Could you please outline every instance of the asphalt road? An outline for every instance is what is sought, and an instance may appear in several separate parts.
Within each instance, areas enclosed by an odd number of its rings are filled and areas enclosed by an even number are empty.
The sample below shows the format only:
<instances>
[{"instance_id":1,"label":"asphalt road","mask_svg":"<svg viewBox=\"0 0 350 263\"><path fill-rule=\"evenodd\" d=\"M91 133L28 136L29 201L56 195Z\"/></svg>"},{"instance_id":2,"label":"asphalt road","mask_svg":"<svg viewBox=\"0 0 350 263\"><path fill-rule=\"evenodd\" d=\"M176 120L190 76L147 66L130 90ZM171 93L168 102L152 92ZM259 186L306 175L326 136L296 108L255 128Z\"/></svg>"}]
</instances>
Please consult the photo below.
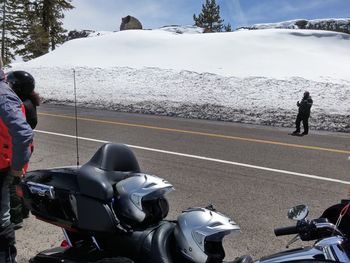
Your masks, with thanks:
<instances>
[{"instance_id":1,"label":"asphalt road","mask_svg":"<svg viewBox=\"0 0 350 263\"><path fill-rule=\"evenodd\" d=\"M174 219L185 208L197 206L205 206L211 203L220 211L234 219L241 227L241 235L225 238L227 258L248 254L252 255L254 259L283 249L289 238L274 237L273 228L294 224L285 217L288 209L296 204L305 203L310 207L310 217L315 217L321 214L324 209L346 197L350 182L350 134L317 132L311 131L310 135L302 137L287 136L290 130L278 128L218 122L122 113L100 110L83 109L78 108L79 151L81 164L87 162L104 141L128 144L136 154L143 172L157 175L166 179L177 189L169 195L170 203L170 211L169 218ZM35 136L35 151L31 161L30 169L35 169L71 165L76 165L76 150L75 139L69 136L75 135L74 107L44 105L39 108L39 123ZM61 230L37 220L33 216L25 222L23 229L17 231L18 262L25 262L38 251L59 245L62 239Z\"/></svg>"}]
</instances>

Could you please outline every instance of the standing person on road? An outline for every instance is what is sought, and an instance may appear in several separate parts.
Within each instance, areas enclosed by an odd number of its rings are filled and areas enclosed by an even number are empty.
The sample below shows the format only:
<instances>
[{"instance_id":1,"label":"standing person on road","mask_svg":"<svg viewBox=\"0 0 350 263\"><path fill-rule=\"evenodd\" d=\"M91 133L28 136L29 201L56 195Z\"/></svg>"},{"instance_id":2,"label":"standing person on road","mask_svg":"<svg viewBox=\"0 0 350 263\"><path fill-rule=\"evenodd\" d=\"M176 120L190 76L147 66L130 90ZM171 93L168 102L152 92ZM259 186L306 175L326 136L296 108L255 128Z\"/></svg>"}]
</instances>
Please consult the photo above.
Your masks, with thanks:
<instances>
[{"instance_id":1,"label":"standing person on road","mask_svg":"<svg viewBox=\"0 0 350 263\"><path fill-rule=\"evenodd\" d=\"M7 74L6 80L8 84L11 88L21 100L25 108L26 120L33 130L37 124L37 112L36 108L40 103L39 95L34 91L35 87L35 81L32 75L25 71L12 71ZM11 221L14 225L15 230L16 230L22 227L23 219L29 217L29 210L24 206L23 198L19 197L16 193L16 188L20 180L14 180L10 188L10 200L11 208L10 212L11 216Z\"/></svg>"},{"instance_id":2,"label":"standing person on road","mask_svg":"<svg viewBox=\"0 0 350 263\"><path fill-rule=\"evenodd\" d=\"M300 135L307 135L309 131L308 118L309 120L311 108L313 103L313 101L308 91L305 91L302 99L301 102L297 101L297 105L299 108L298 113L295 124L296 124L296 130L291 134L296 135L300 134L300 126L302 120L303 124L304 132Z\"/></svg>"},{"instance_id":3,"label":"standing person on road","mask_svg":"<svg viewBox=\"0 0 350 263\"><path fill-rule=\"evenodd\" d=\"M25 112L23 104L16 94L11 90L5 82L5 75L0 68L0 263L16 263L15 257L17 253L15 245L15 235L13 226L10 220L10 200L9 187L12 182L13 178L22 177L24 173L24 167L29 160L31 155L29 147L32 141L33 133L25 118Z\"/></svg>"}]
</instances>

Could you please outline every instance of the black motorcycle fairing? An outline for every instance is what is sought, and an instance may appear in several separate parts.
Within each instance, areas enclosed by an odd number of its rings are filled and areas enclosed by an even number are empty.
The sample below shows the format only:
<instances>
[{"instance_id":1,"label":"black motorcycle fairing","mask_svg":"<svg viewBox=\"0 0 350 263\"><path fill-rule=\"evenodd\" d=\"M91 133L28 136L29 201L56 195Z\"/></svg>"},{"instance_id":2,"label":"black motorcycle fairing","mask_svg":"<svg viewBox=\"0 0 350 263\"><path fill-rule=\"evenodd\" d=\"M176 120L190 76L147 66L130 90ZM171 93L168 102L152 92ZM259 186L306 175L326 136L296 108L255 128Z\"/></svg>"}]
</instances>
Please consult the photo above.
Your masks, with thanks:
<instances>
[{"instance_id":1,"label":"black motorcycle fairing","mask_svg":"<svg viewBox=\"0 0 350 263\"><path fill-rule=\"evenodd\" d=\"M335 225L338 219L342 209L350 202L350 200L342 200L342 202L338 204L332 206L326 209L323 213L320 218L327 218L331 223ZM348 211L343 217L338 227L341 232L347 237L349 238L350 236L350 208Z\"/></svg>"}]
</instances>

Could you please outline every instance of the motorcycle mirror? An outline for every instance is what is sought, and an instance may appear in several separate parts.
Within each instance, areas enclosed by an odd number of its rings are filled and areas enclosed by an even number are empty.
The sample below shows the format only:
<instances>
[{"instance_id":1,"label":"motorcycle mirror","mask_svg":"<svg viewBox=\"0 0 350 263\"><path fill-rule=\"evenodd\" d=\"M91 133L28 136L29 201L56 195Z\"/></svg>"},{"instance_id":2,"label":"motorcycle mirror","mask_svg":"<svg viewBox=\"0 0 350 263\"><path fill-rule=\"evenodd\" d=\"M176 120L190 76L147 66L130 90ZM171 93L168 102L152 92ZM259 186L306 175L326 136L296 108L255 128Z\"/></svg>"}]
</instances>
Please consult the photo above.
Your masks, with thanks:
<instances>
[{"instance_id":1,"label":"motorcycle mirror","mask_svg":"<svg viewBox=\"0 0 350 263\"><path fill-rule=\"evenodd\" d=\"M309 212L309 210L307 206L302 204L303 205L298 205L292 208L288 211L288 218L297 221L302 220L306 218Z\"/></svg>"}]
</instances>

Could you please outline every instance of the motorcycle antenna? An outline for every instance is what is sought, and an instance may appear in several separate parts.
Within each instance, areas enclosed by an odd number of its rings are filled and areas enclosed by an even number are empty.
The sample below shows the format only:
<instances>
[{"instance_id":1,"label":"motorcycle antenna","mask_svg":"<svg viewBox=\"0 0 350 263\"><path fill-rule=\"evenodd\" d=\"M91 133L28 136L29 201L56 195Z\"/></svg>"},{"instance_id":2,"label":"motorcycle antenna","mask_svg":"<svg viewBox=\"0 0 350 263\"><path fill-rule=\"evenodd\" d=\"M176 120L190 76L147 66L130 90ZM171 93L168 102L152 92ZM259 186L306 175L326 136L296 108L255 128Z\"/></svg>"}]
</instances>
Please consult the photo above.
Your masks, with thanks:
<instances>
[{"instance_id":1,"label":"motorcycle antenna","mask_svg":"<svg viewBox=\"0 0 350 263\"><path fill-rule=\"evenodd\" d=\"M74 88L74 100L75 118L75 130L76 148L77 166L79 166L79 148L78 131L78 126L77 109L77 100L76 83L76 72L74 68L73 70Z\"/></svg>"}]
</instances>

